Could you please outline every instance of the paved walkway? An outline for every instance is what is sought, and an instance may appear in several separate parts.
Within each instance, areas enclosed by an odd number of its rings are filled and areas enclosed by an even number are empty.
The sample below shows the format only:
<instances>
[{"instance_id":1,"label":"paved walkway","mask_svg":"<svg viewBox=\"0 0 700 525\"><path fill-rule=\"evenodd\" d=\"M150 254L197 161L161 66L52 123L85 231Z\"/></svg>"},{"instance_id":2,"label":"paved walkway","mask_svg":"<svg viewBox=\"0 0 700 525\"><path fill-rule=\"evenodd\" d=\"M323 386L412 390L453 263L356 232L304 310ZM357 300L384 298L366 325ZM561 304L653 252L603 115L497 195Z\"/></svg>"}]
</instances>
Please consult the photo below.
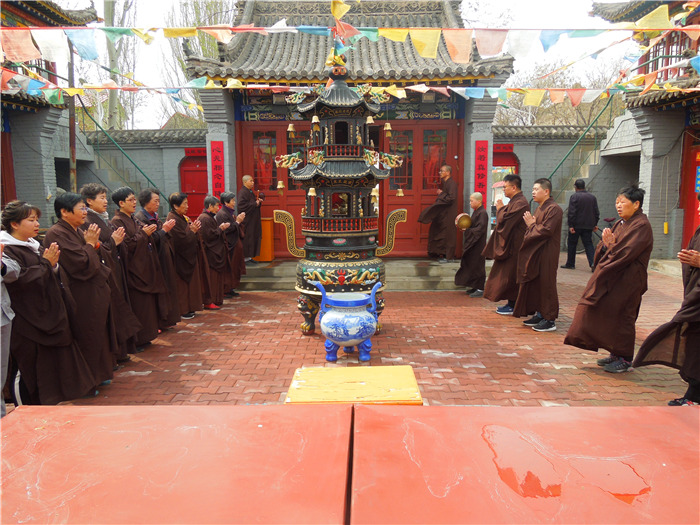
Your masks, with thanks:
<instances>
[{"instance_id":1,"label":"paved walkway","mask_svg":"<svg viewBox=\"0 0 700 525\"><path fill-rule=\"evenodd\" d=\"M624 374L607 374L594 363L600 355L563 345L575 306L590 275L581 256L580 270L559 270L560 315L557 332L539 333L521 325L521 320L495 314L495 305L486 300L467 297L463 291L425 292L385 292L386 308L382 316L383 332L373 339L374 349L370 366L412 365L426 405L568 406L593 405L665 405L667 401L684 393L685 386L674 369L652 366ZM223 310L204 312L166 332L115 375L112 385L101 388L98 397L72 402L77 405L166 404L241 404L282 403L296 368L316 366L359 366L356 355L340 357L337 364L325 363L322 335L302 336L298 328L302 318L296 311L296 292L249 292L234 300L227 300ZM681 280L651 270L637 325L638 345L649 332L676 313L682 298Z\"/></svg>"}]
</instances>

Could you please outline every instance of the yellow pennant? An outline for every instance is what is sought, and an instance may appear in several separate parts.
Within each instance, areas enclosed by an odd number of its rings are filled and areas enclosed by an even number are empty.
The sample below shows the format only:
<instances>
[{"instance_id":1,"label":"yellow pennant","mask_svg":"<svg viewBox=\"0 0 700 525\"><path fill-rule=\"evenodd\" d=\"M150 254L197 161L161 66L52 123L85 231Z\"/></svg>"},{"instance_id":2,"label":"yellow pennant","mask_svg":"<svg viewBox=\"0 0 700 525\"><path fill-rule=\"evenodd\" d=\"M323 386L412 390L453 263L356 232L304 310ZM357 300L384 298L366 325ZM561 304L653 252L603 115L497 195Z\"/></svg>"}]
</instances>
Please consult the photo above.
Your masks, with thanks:
<instances>
[{"instance_id":1,"label":"yellow pennant","mask_svg":"<svg viewBox=\"0 0 700 525\"><path fill-rule=\"evenodd\" d=\"M334 17L339 20L350 10L350 6L346 5L343 0L331 0L331 12Z\"/></svg>"}]
</instances>

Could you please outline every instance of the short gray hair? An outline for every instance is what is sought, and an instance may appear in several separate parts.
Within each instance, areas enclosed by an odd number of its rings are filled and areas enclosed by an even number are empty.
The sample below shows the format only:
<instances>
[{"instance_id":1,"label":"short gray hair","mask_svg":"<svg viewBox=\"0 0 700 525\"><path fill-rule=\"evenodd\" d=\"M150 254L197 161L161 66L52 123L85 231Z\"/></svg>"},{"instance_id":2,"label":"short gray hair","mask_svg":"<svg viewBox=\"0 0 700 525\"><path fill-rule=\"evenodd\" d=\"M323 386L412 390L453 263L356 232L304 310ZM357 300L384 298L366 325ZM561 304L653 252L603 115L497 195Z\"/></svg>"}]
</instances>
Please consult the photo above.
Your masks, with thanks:
<instances>
[{"instance_id":1,"label":"short gray hair","mask_svg":"<svg viewBox=\"0 0 700 525\"><path fill-rule=\"evenodd\" d=\"M475 192L477 193L472 193L470 196L470 198L474 198L476 200L480 202L483 202L483 195L479 192Z\"/></svg>"},{"instance_id":2,"label":"short gray hair","mask_svg":"<svg viewBox=\"0 0 700 525\"><path fill-rule=\"evenodd\" d=\"M248 180L252 180L252 176L248 175L244 175L242 178L242 182L244 183L248 181Z\"/></svg>"}]
</instances>

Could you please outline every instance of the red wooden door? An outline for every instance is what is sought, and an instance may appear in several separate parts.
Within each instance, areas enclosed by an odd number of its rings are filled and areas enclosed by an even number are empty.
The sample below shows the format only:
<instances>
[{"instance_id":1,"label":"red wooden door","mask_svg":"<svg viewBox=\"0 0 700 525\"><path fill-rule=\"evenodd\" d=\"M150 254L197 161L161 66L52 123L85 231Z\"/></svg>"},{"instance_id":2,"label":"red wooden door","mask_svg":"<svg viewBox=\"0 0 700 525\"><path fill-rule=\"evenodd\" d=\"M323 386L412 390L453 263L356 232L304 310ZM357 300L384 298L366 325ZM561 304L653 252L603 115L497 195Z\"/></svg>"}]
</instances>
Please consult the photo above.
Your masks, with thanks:
<instances>
[{"instance_id":1,"label":"red wooden door","mask_svg":"<svg viewBox=\"0 0 700 525\"><path fill-rule=\"evenodd\" d=\"M289 177L289 169L277 168L275 164L275 156L302 151L309 134L309 122L295 122L297 130L293 139L286 131L288 123L280 123L243 123L242 143L243 153L241 157L238 181L238 188L242 187L242 176L251 175L255 182L255 191L260 191L266 196L261 209L261 218L272 218L274 209L285 210L293 215L295 222L296 244L301 247L304 243L301 231L301 211L304 205L305 193L301 186ZM291 258L286 245L286 234L282 225L274 224L274 258ZM283 182L284 188L281 196L277 188L279 180Z\"/></svg>"},{"instance_id":2,"label":"red wooden door","mask_svg":"<svg viewBox=\"0 0 700 525\"><path fill-rule=\"evenodd\" d=\"M462 164L454 158L460 153L458 146L460 142L458 128L454 123L435 122L427 123L413 121L409 122L398 121L392 124L393 129L391 137L382 136L382 150L405 156L402 167L392 169L390 177L382 183L380 193L381 218L385 218L394 209L407 208L407 222L399 224L396 230L395 247L388 257L426 257L429 225L418 223L417 219L422 209L430 205L435 201L440 184L439 169L444 163L452 166L452 175L458 183L458 209L462 209L462 191L463 187ZM404 197L396 196L399 188L403 189ZM380 227L381 232L380 237L384 239L384 223Z\"/></svg>"},{"instance_id":3,"label":"red wooden door","mask_svg":"<svg viewBox=\"0 0 700 525\"><path fill-rule=\"evenodd\" d=\"M200 157L188 157L183 160L180 166L180 183L181 191L188 195L188 216L194 220L203 212L203 202L208 193L207 157L202 156Z\"/></svg>"}]
</instances>

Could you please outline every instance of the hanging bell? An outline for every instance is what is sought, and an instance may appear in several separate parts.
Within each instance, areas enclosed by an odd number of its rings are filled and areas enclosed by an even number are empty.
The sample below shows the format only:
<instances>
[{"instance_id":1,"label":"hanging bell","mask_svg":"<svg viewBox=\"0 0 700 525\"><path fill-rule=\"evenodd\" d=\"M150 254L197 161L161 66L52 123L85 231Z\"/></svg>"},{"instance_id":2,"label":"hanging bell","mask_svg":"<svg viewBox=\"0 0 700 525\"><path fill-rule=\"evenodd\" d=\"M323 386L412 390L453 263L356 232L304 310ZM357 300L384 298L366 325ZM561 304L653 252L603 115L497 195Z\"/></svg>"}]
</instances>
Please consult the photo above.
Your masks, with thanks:
<instances>
[{"instance_id":1,"label":"hanging bell","mask_svg":"<svg viewBox=\"0 0 700 525\"><path fill-rule=\"evenodd\" d=\"M279 195L282 196L285 188L284 183L281 179L277 183L277 190Z\"/></svg>"},{"instance_id":2,"label":"hanging bell","mask_svg":"<svg viewBox=\"0 0 700 525\"><path fill-rule=\"evenodd\" d=\"M294 138L295 136L295 131L296 133L295 127L293 123L290 123L288 126L287 131L289 134L290 138Z\"/></svg>"},{"instance_id":3,"label":"hanging bell","mask_svg":"<svg viewBox=\"0 0 700 525\"><path fill-rule=\"evenodd\" d=\"M372 116L370 114L366 119L366 124L369 125L374 124L374 120Z\"/></svg>"},{"instance_id":4,"label":"hanging bell","mask_svg":"<svg viewBox=\"0 0 700 525\"><path fill-rule=\"evenodd\" d=\"M384 129L386 137L389 138L393 135L391 135L392 128L390 123L388 122L384 124Z\"/></svg>"},{"instance_id":5,"label":"hanging bell","mask_svg":"<svg viewBox=\"0 0 700 525\"><path fill-rule=\"evenodd\" d=\"M308 191L308 196L315 197L316 195L316 191L315 187L310 187Z\"/></svg>"},{"instance_id":6,"label":"hanging bell","mask_svg":"<svg viewBox=\"0 0 700 525\"><path fill-rule=\"evenodd\" d=\"M396 196L399 197L403 197L405 196L402 188L399 187L396 193Z\"/></svg>"},{"instance_id":7,"label":"hanging bell","mask_svg":"<svg viewBox=\"0 0 700 525\"><path fill-rule=\"evenodd\" d=\"M320 131L320 121L318 116L316 115L315 114L312 118L312 127L313 131L317 132Z\"/></svg>"}]
</instances>

